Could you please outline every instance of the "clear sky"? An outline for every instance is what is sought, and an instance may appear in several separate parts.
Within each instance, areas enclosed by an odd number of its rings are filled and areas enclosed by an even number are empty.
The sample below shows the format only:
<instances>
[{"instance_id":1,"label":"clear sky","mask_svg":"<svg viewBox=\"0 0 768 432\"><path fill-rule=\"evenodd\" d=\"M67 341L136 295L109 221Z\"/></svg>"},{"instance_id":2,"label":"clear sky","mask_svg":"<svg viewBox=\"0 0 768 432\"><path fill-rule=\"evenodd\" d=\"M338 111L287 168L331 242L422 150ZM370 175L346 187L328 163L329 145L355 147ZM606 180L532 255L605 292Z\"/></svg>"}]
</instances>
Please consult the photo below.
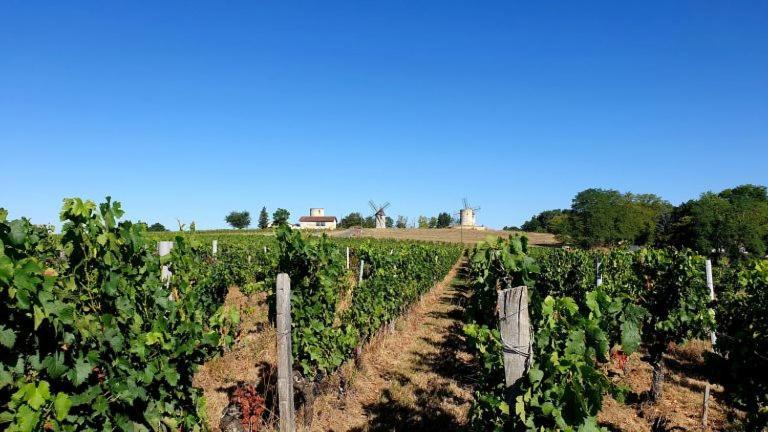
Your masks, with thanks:
<instances>
[{"instance_id":1,"label":"clear sky","mask_svg":"<svg viewBox=\"0 0 768 432\"><path fill-rule=\"evenodd\" d=\"M122 202L129 218L175 226L176 217L202 228L223 227L226 212L247 208L255 218L262 206L288 208L294 220L312 207L326 207L326 213L339 216L355 210L369 214L368 199L392 202L390 215L419 216L459 210L462 196L482 207L477 222L497 227L519 224L543 209L568 207L576 192L593 186L660 195L675 204L709 191L746 183L768 184L768 1L519 2L383 1L332 2L54 1L5 0L0 5L0 206L39 223L56 222L62 198L73 195L97 200L109 195Z\"/></svg>"}]
</instances>

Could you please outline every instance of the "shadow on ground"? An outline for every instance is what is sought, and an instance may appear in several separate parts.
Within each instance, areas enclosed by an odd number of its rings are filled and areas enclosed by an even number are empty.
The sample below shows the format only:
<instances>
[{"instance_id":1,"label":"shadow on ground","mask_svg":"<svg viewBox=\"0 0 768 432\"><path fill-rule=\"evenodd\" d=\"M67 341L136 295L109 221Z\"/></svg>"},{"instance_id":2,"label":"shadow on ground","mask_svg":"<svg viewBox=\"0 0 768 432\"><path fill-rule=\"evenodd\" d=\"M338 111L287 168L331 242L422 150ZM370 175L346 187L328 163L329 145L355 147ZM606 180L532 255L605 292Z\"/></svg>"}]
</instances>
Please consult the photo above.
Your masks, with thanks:
<instances>
[{"instance_id":1,"label":"shadow on ground","mask_svg":"<svg viewBox=\"0 0 768 432\"><path fill-rule=\"evenodd\" d=\"M464 423L447 406L457 406L471 402L464 397L456 393L444 382L449 379L462 387L471 388L475 369L471 361L471 356L465 352L465 343L462 329L467 295L467 289L461 271L446 294L440 297L439 302L452 306L448 310L431 312L428 316L433 319L454 321L448 328L448 333L438 333L420 339L435 348L426 352L411 352L402 354L412 356L414 363L413 372L430 372L438 375L438 379L425 383L417 383L407 376L397 373L387 377L393 384L382 392L377 402L364 406L369 422L365 425L350 430L358 432L369 431L435 431L444 432L466 430ZM400 391L409 393L410 397L401 397Z\"/></svg>"}]
</instances>

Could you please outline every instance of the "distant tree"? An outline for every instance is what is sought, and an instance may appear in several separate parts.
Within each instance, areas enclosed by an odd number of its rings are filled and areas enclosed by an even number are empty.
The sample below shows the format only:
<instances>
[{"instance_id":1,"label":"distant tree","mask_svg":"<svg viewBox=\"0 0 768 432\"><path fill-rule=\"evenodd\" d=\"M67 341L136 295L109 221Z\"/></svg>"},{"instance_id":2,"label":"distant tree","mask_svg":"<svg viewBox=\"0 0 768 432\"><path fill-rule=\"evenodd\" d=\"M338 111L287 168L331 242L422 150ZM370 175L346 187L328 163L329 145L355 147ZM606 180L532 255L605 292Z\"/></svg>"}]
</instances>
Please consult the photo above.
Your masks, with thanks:
<instances>
[{"instance_id":1,"label":"distant tree","mask_svg":"<svg viewBox=\"0 0 768 432\"><path fill-rule=\"evenodd\" d=\"M521 226L521 230L528 232L542 232L553 233L551 224L553 219L560 215L567 214L567 210L556 209L552 210L546 210L534 216L528 221Z\"/></svg>"},{"instance_id":2,"label":"distant tree","mask_svg":"<svg viewBox=\"0 0 768 432\"><path fill-rule=\"evenodd\" d=\"M375 220L374 216L367 216L364 220L362 227L365 228L375 228Z\"/></svg>"},{"instance_id":3,"label":"distant tree","mask_svg":"<svg viewBox=\"0 0 768 432\"><path fill-rule=\"evenodd\" d=\"M385 227L388 228L393 228L394 224L394 220L391 217L387 216L385 218Z\"/></svg>"},{"instance_id":4,"label":"distant tree","mask_svg":"<svg viewBox=\"0 0 768 432\"><path fill-rule=\"evenodd\" d=\"M194 221L193 220L190 224L189 228L190 232L194 233L196 230L196 225Z\"/></svg>"},{"instance_id":5,"label":"distant tree","mask_svg":"<svg viewBox=\"0 0 768 432\"><path fill-rule=\"evenodd\" d=\"M265 229L269 227L269 216L266 208L265 206L260 210L258 225L260 229Z\"/></svg>"},{"instance_id":6,"label":"distant tree","mask_svg":"<svg viewBox=\"0 0 768 432\"><path fill-rule=\"evenodd\" d=\"M710 192L702 194L699 199L686 202L674 209L668 218L663 219L659 243L680 247L688 247L708 255L713 253L739 259L745 252L762 257L768 249L768 190L765 186L743 185L731 189L727 189L717 194Z\"/></svg>"},{"instance_id":7,"label":"distant tree","mask_svg":"<svg viewBox=\"0 0 768 432\"><path fill-rule=\"evenodd\" d=\"M251 224L251 220L250 215L248 211L233 211L225 217L225 221L229 224L234 228L238 229L242 229L247 227Z\"/></svg>"},{"instance_id":8,"label":"distant tree","mask_svg":"<svg viewBox=\"0 0 768 432\"><path fill-rule=\"evenodd\" d=\"M287 210L282 208L278 208L273 214L273 225L277 226L287 224L291 213Z\"/></svg>"},{"instance_id":9,"label":"distant tree","mask_svg":"<svg viewBox=\"0 0 768 432\"><path fill-rule=\"evenodd\" d=\"M340 228L363 227L365 222L362 215L358 212L352 212L342 218L338 225L339 229Z\"/></svg>"},{"instance_id":10,"label":"distant tree","mask_svg":"<svg viewBox=\"0 0 768 432\"><path fill-rule=\"evenodd\" d=\"M153 224L147 228L148 231L155 232L162 232L169 231L160 223L155 223Z\"/></svg>"},{"instance_id":11,"label":"distant tree","mask_svg":"<svg viewBox=\"0 0 768 432\"><path fill-rule=\"evenodd\" d=\"M437 222L438 222L436 217L430 217L429 220L428 227L431 228L437 228Z\"/></svg>"},{"instance_id":12,"label":"distant tree","mask_svg":"<svg viewBox=\"0 0 768 432\"><path fill-rule=\"evenodd\" d=\"M418 228L423 229L431 227L429 225L430 221L428 217L421 215L423 216L419 216L418 221Z\"/></svg>"},{"instance_id":13,"label":"distant tree","mask_svg":"<svg viewBox=\"0 0 768 432\"><path fill-rule=\"evenodd\" d=\"M404 229L407 227L408 221L407 217L400 215L399 215L395 224L395 227L399 229Z\"/></svg>"},{"instance_id":14,"label":"distant tree","mask_svg":"<svg viewBox=\"0 0 768 432\"><path fill-rule=\"evenodd\" d=\"M501 229L504 231L518 231L521 229L515 226L505 226Z\"/></svg>"},{"instance_id":15,"label":"distant tree","mask_svg":"<svg viewBox=\"0 0 768 432\"><path fill-rule=\"evenodd\" d=\"M629 193L623 194L615 190L587 189L577 194L573 201L572 206L565 223L559 222L566 238L584 247L615 245L621 243L648 244L654 241L657 227L664 214L669 212L673 208L670 204L657 196L650 194L636 195ZM561 215L553 215L554 220Z\"/></svg>"},{"instance_id":16,"label":"distant tree","mask_svg":"<svg viewBox=\"0 0 768 432\"><path fill-rule=\"evenodd\" d=\"M449 213L443 212L438 215L436 223L436 228L446 228L450 227L452 220L452 218Z\"/></svg>"}]
</instances>

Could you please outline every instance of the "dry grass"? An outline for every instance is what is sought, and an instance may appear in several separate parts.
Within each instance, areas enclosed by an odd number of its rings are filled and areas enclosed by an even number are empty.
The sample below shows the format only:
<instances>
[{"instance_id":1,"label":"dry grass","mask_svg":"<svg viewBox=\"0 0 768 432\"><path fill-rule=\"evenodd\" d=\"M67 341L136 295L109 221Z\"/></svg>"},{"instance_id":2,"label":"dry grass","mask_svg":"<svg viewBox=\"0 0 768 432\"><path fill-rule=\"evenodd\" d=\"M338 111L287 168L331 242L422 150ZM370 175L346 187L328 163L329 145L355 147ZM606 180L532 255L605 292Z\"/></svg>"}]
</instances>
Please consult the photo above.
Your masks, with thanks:
<instances>
[{"instance_id":1,"label":"dry grass","mask_svg":"<svg viewBox=\"0 0 768 432\"><path fill-rule=\"evenodd\" d=\"M470 355L463 351L461 324L464 293L460 286L451 285L458 269L454 268L451 273L406 314L396 322L394 330L382 333L363 350L359 369L352 363L347 364L332 379L331 391L327 391L316 400L314 408L315 417L311 427L313 431L454 430L464 425L471 400L471 384L468 379L472 370Z\"/></svg>"},{"instance_id":2,"label":"dry grass","mask_svg":"<svg viewBox=\"0 0 768 432\"><path fill-rule=\"evenodd\" d=\"M531 244L536 245L555 245L559 244L554 235L543 233L521 232L490 230L465 230L453 228L446 229L378 229L336 230L326 232L331 236L337 236L341 237L350 236L356 236L377 238L400 239L406 239L428 241L439 241L457 243L473 244L483 240L488 236L497 237L506 237L512 234L517 233L526 235L529 239Z\"/></svg>"},{"instance_id":3,"label":"dry grass","mask_svg":"<svg viewBox=\"0 0 768 432\"><path fill-rule=\"evenodd\" d=\"M613 377L616 382L629 386L631 393L626 405L618 403L609 396L605 398L604 405L599 417L600 423L619 431L632 432L651 431L653 422L660 417L668 421L666 430L701 431L701 418L704 389L707 383L707 368L704 362L705 354L710 348L709 342L701 341L692 341L685 344L670 347L669 353L665 358L667 373L663 389L662 399L655 404L646 400L645 395L651 386L652 368L648 363L642 360L641 355L636 353L629 357L626 375ZM723 387L718 384L712 384L707 427L707 431L718 431L727 429L729 415L740 415L728 406L725 400Z\"/></svg>"},{"instance_id":4,"label":"dry grass","mask_svg":"<svg viewBox=\"0 0 768 432\"><path fill-rule=\"evenodd\" d=\"M229 289L225 304L239 308L241 316L241 332L231 350L201 366L194 379L194 385L202 389L206 400L207 424L211 430L218 431L220 418L229 401L229 395L240 384L256 384L267 378L263 375L271 373L276 361L276 337L274 328L268 324L268 311L264 293L248 296L244 295L235 287Z\"/></svg>"}]
</instances>

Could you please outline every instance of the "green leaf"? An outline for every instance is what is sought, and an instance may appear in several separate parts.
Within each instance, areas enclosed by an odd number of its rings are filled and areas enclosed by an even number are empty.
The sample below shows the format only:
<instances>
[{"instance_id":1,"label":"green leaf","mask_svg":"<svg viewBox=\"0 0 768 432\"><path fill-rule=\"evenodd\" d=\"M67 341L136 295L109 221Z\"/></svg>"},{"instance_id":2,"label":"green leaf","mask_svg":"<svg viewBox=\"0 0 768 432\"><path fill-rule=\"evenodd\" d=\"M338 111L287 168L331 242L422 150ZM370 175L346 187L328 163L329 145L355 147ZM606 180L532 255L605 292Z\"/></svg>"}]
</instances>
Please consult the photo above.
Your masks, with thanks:
<instances>
[{"instance_id":1,"label":"green leaf","mask_svg":"<svg viewBox=\"0 0 768 432\"><path fill-rule=\"evenodd\" d=\"M0 345L4 346L9 349L13 348L16 338L16 333L11 329L7 329L3 326L0 326Z\"/></svg>"},{"instance_id":2,"label":"green leaf","mask_svg":"<svg viewBox=\"0 0 768 432\"><path fill-rule=\"evenodd\" d=\"M36 305L32 308L34 308L34 329L37 330L40 325L45 318L46 316L44 312L41 308Z\"/></svg>"},{"instance_id":3,"label":"green leaf","mask_svg":"<svg viewBox=\"0 0 768 432\"><path fill-rule=\"evenodd\" d=\"M13 245L22 245L27 234L26 231L26 224L24 220L20 219L17 219L10 222L9 225L10 226L9 239Z\"/></svg>"},{"instance_id":4,"label":"green leaf","mask_svg":"<svg viewBox=\"0 0 768 432\"><path fill-rule=\"evenodd\" d=\"M505 402L501 402L498 406L499 409L503 414L508 415L510 414L510 410L509 405Z\"/></svg>"},{"instance_id":5,"label":"green leaf","mask_svg":"<svg viewBox=\"0 0 768 432\"><path fill-rule=\"evenodd\" d=\"M621 335L621 341L622 349L627 355L631 354L636 351L640 344L641 340L640 332L636 324L632 322L625 322L620 325Z\"/></svg>"},{"instance_id":6,"label":"green leaf","mask_svg":"<svg viewBox=\"0 0 768 432\"><path fill-rule=\"evenodd\" d=\"M74 370L70 372L70 380L77 386L81 385L88 377L92 371L92 365L82 358L79 358L76 362Z\"/></svg>"},{"instance_id":7,"label":"green leaf","mask_svg":"<svg viewBox=\"0 0 768 432\"><path fill-rule=\"evenodd\" d=\"M60 392L56 396L54 403L54 408L57 420L61 421L67 416L72 405L72 402L67 394Z\"/></svg>"},{"instance_id":8,"label":"green leaf","mask_svg":"<svg viewBox=\"0 0 768 432\"><path fill-rule=\"evenodd\" d=\"M36 411L31 409L29 406L25 405L18 409L17 416L17 420L16 424L18 432L32 432L36 427L39 421L40 414Z\"/></svg>"},{"instance_id":9,"label":"green leaf","mask_svg":"<svg viewBox=\"0 0 768 432\"><path fill-rule=\"evenodd\" d=\"M49 383L45 381L41 381L38 385L31 393L31 395L28 394L27 404L34 409L37 410L50 398Z\"/></svg>"}]
</instances>

